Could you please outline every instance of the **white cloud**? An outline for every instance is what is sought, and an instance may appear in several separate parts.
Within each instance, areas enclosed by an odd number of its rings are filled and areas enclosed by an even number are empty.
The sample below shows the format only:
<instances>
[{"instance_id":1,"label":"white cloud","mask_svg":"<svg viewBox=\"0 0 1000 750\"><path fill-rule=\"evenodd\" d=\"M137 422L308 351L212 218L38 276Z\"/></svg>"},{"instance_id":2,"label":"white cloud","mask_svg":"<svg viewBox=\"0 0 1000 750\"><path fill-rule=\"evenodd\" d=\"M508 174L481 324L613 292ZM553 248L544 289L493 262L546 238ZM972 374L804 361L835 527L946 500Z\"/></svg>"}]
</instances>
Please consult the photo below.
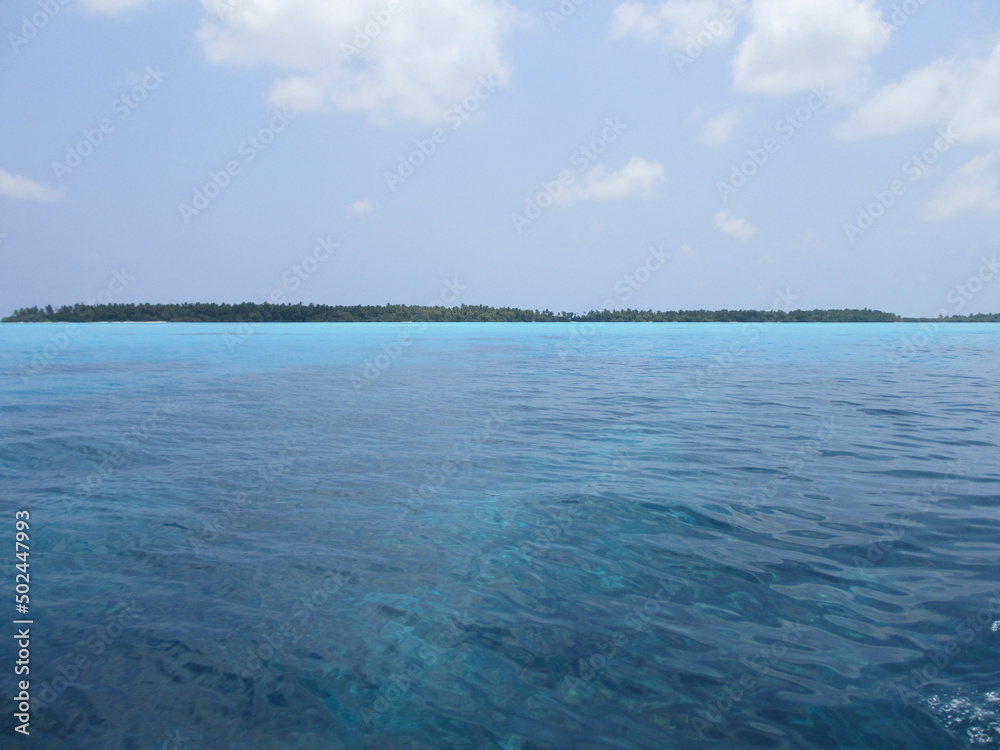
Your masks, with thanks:
<instances>
[{"instance_id":1,"label":"white cloud","mask_svg":"<svg viewBox=\"0 0 1000 750\"><path fill-rule=\"evenodd\" d=\"M665 171L663 165L657 162L650 162L641 157L634 156L624 168L616 172L609 172L605 165L599 165L587 172L581 185L572 185L561 194L560 201L567 202L578 200L618 201L631 196L650 192L654 185L665 179Z\"/></svg>"},{"instance_id":2,"label":"white cloud","mask_svg":"<svg viewBox=\"0 0 1000 750\"><path fill-rule=\"evenodd\" d=\"M800 235L799 240L799 246L806 248L817 249L826 247L826 244L814 230L807 230Z\"/></svg>"},{"instance_id":3,"label":"white cloud","mask_svg":"<svg viewBox=\"0 0 1000 750\"><path fill-rule=\"evenodd\" d=\"M701 140L706 143L712 145L721 145L728 141L735 127L738 125L742 118L741 114L736 109L730 109L709 120L705 125L701 134Z\"/></svg>"},{"instance_id":4,"label":"white cloud","mask_svg":"<svg viewBox=\"0 0 1000 750\"><path fill-rule=\"evenodd\" d=\"M690 45L697 45L699 49L730 41L736 32L736 16L745 8L745 0L667 0L653 10L641 2L626 2L615 8L612 29L612 38L619 39L632 36L648 41L662 41L672 48L678 50L684 49Z\"/></svg>"},{"instance_id":5,"label":"white cloud","mask_svg":"<svg viewBox=\"0 0 1000 750\"><path fill-rule=\"evenodd\" d=\"M350 212L355 215L361 217L371 214L375 211L375 203L371 200L357 200L350 207Z\"/></svg>"},{"instance_id":6,"label":"white cloud","mask_svg":"<svg viewBox=\"0 0 1000 750\"><path fill-rule=\"evenodd\" d=\"M975 60L939 59L922 68L911 71L901 81L883 87L870 100L859 106L837 130L838 135L845 138L857 138L893 134L916 128L935 125L946 125L953 129L963 138L1000 138L1000 43L987 58Z\"/></svg>"},{"instance_id":7,"label":"white cloud","mask_svg":"<svg viewBox=\"0 0 1000 750\"><path fill-rule=\"evenodd\" d=\"M757 229L744 219L735 216L724 210L715 215L714 220L716 229L724 233L732 236L744 242L748 241L756 234Z\"/></svg>"},{"instance_id":8,"label":"white cloud","mask_svg":"<svg viewBox=\"0 0 1000 750\"><path fill-rule=\"evenodd\" d=\"M1000 165L1000 151L994 151L972 160L952 174L943 186L926 205L928 219L940 220L947 219L969 211L979 211L983 213L1000 213L1000 174L996 168Z\"/></svg>"},{"instance_id":9,"label":"white cloud","mask_svg":"<svg viewBox=\"0 0 1000 750\"><path fill-rule=\"evenodd\" d=\"M981 64L973 64L968 83L964 88L964 93L949 124L964 138L981 138L1000 139L1000 42L994 48L990 56Z\"/></svg>"},{"instance_id":10,"label":"white cloud","mask_svg":"<svg viewBox=\"0 0 1000 750\"><path fill-rule=\"evenodd\" d=\"M909 72L900 82L883 87L872 99L858 107L836 131L837 136L848 138L891 134L913 127L928 125L944 121L955 108L960 97L958 82L953 63L940 59L922 69Z\"/></svg>"},{"instance_id":11,"label":"white cloud","mask_svg":"<svg viewBox=\"0 0 1000 750\"><path fill-rule=\"evenodd\" d=\"M782 96L827 86L839 94L857 88L868 73L868 59L883 49L890 39L883 27L882 14L875 6L874 0L753 0L749 16L753 29L741 44L733 66L736 87L741 91L774 96Z\"/></svg>"},{"instance_id":12,"label":"white cloud","mask_svg":"<svg viewBox=\"0 0 1000 750\"><path fill-rule=\"evenodd\" d=\"M479 87L484 94L507 82L511 68L500 48L505 35L525 15L502 0L240 0L231 11L220 16L213 11L214 0L201 0L207 12L197 36L210 63L274 67L285 74L271 87L271 104L298 110L316 110L332 107L345 111L366 113L379 122L403 118L430 121L441 119L446 108L461 101Z\"/></svg>"},{"instance_id":13,"label":"white cloud","mask_svg":"<svg viewBox=\"0 0 1000 750\"><path fill-rule=\"evenodd\" d=\"M65 188L54 189L25 177L14 175L0 169L0 196L21 200L46 201L52 201L61 199L65 197Z\"/></svg>"}]
</instances>

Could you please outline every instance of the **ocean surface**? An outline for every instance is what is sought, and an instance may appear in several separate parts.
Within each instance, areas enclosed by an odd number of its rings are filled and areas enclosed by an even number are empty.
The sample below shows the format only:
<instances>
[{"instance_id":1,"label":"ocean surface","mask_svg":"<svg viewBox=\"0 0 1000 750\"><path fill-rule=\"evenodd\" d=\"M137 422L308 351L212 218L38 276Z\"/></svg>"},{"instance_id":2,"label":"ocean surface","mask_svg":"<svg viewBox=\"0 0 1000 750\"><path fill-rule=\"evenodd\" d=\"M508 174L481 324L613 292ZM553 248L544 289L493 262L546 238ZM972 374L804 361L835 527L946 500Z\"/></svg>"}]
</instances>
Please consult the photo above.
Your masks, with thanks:
<instances>
[{"instance_id":1,"label":"ocean surface","mask_svg":"<svg viewBox=\"0 0 1000 750\"><path fill-rule=\"evenodd\" d=\"M0 678L6 700L0 746L71 750L499 749L974 748L1000 747L1000 325L681 324L0 325L0 564L5 582ZM31 616L31 738L13 734L14 624ZM14 613L14 513L30 511L30 615Z\"/></svg>"}]
</instances>

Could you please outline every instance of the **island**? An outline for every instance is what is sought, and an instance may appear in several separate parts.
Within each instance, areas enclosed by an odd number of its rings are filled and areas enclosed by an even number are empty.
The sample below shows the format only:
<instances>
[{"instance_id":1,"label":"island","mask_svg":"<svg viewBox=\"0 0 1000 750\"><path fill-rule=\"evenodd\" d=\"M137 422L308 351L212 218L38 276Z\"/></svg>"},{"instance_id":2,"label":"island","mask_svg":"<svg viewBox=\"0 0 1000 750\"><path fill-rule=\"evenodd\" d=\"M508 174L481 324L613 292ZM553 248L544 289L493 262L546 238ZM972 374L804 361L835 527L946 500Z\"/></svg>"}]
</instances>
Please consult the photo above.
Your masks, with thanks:
<instances>
[{"instance_id":1,"label":"island","mask_svg":"<svg viewBox=\"0 0 1000 750\"><path fill-rule=\"evenodd\" d=\"M453 307L391 304L381 305L354 305L278 304L245 302L236 304L216 303L151 304L147 303L90 304L20 308L0 321L4 323L176 322L181 323L226 323L413 322L538 322L621 323L625 322L724 323L890 323L913 322L1000 322L1000 314L984 314L930 318L907 318L877 310L863 309L772 311L754 310L715 310L661 311L628 309L594 310L584 314L465 304Z\"/></svg>"}]
</instances>

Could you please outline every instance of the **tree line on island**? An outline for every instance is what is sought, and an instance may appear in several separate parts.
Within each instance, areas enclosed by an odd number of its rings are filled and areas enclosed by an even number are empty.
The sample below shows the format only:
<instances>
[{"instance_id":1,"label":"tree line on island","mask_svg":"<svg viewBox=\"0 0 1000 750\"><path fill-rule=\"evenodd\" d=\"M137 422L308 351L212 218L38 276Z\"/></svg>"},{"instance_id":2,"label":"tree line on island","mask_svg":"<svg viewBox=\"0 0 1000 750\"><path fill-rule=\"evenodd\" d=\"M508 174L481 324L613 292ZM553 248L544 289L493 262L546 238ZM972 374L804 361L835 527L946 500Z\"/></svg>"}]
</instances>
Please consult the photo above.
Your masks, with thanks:
<instances>
[{"instance_id":1,"label":"tree line on island","mask_svg":"<svg viewBox=\"0 0 1000 750\"><path fill-rule=\"evenodd\" d=\"M661 311L628 309L591 311L583 314L475 305L440 307L409 305L337 305L250 303L228 304L209 303L149 304L90 304L20 308L0 322L13 323L166 322L257 323L331 322L654 322L827 322L836 323L859 322L1000 322L1000 313L934 318L904 318L894 314L868 309L770 311L752 310L725 310Z\"/></svg>"}]
</instances>

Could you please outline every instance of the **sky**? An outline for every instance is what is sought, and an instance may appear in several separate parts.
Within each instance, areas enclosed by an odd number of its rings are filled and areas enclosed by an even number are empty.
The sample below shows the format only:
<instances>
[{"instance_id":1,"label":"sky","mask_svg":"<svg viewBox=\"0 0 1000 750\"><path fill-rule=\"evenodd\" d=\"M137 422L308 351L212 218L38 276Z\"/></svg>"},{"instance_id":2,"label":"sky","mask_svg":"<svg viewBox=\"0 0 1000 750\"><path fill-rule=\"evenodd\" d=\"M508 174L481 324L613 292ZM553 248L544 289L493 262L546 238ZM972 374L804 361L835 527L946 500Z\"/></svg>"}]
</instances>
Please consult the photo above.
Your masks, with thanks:
<instances>
[{"instance_id":1,"label":"sky","mask_svg":"<svg viewBox=\"0 0 1000 750\"><path fill-rule=\"evenodd\" d=\"M643 2L450 0L6 0L0 17L0 316L23 306L85 302L299 302L323 304L480 304L581 312L598 309L763 309L876 308L914 317L1000 311L1000 4L993 0L677 0Z\"/></svg>"}]
</instances>

